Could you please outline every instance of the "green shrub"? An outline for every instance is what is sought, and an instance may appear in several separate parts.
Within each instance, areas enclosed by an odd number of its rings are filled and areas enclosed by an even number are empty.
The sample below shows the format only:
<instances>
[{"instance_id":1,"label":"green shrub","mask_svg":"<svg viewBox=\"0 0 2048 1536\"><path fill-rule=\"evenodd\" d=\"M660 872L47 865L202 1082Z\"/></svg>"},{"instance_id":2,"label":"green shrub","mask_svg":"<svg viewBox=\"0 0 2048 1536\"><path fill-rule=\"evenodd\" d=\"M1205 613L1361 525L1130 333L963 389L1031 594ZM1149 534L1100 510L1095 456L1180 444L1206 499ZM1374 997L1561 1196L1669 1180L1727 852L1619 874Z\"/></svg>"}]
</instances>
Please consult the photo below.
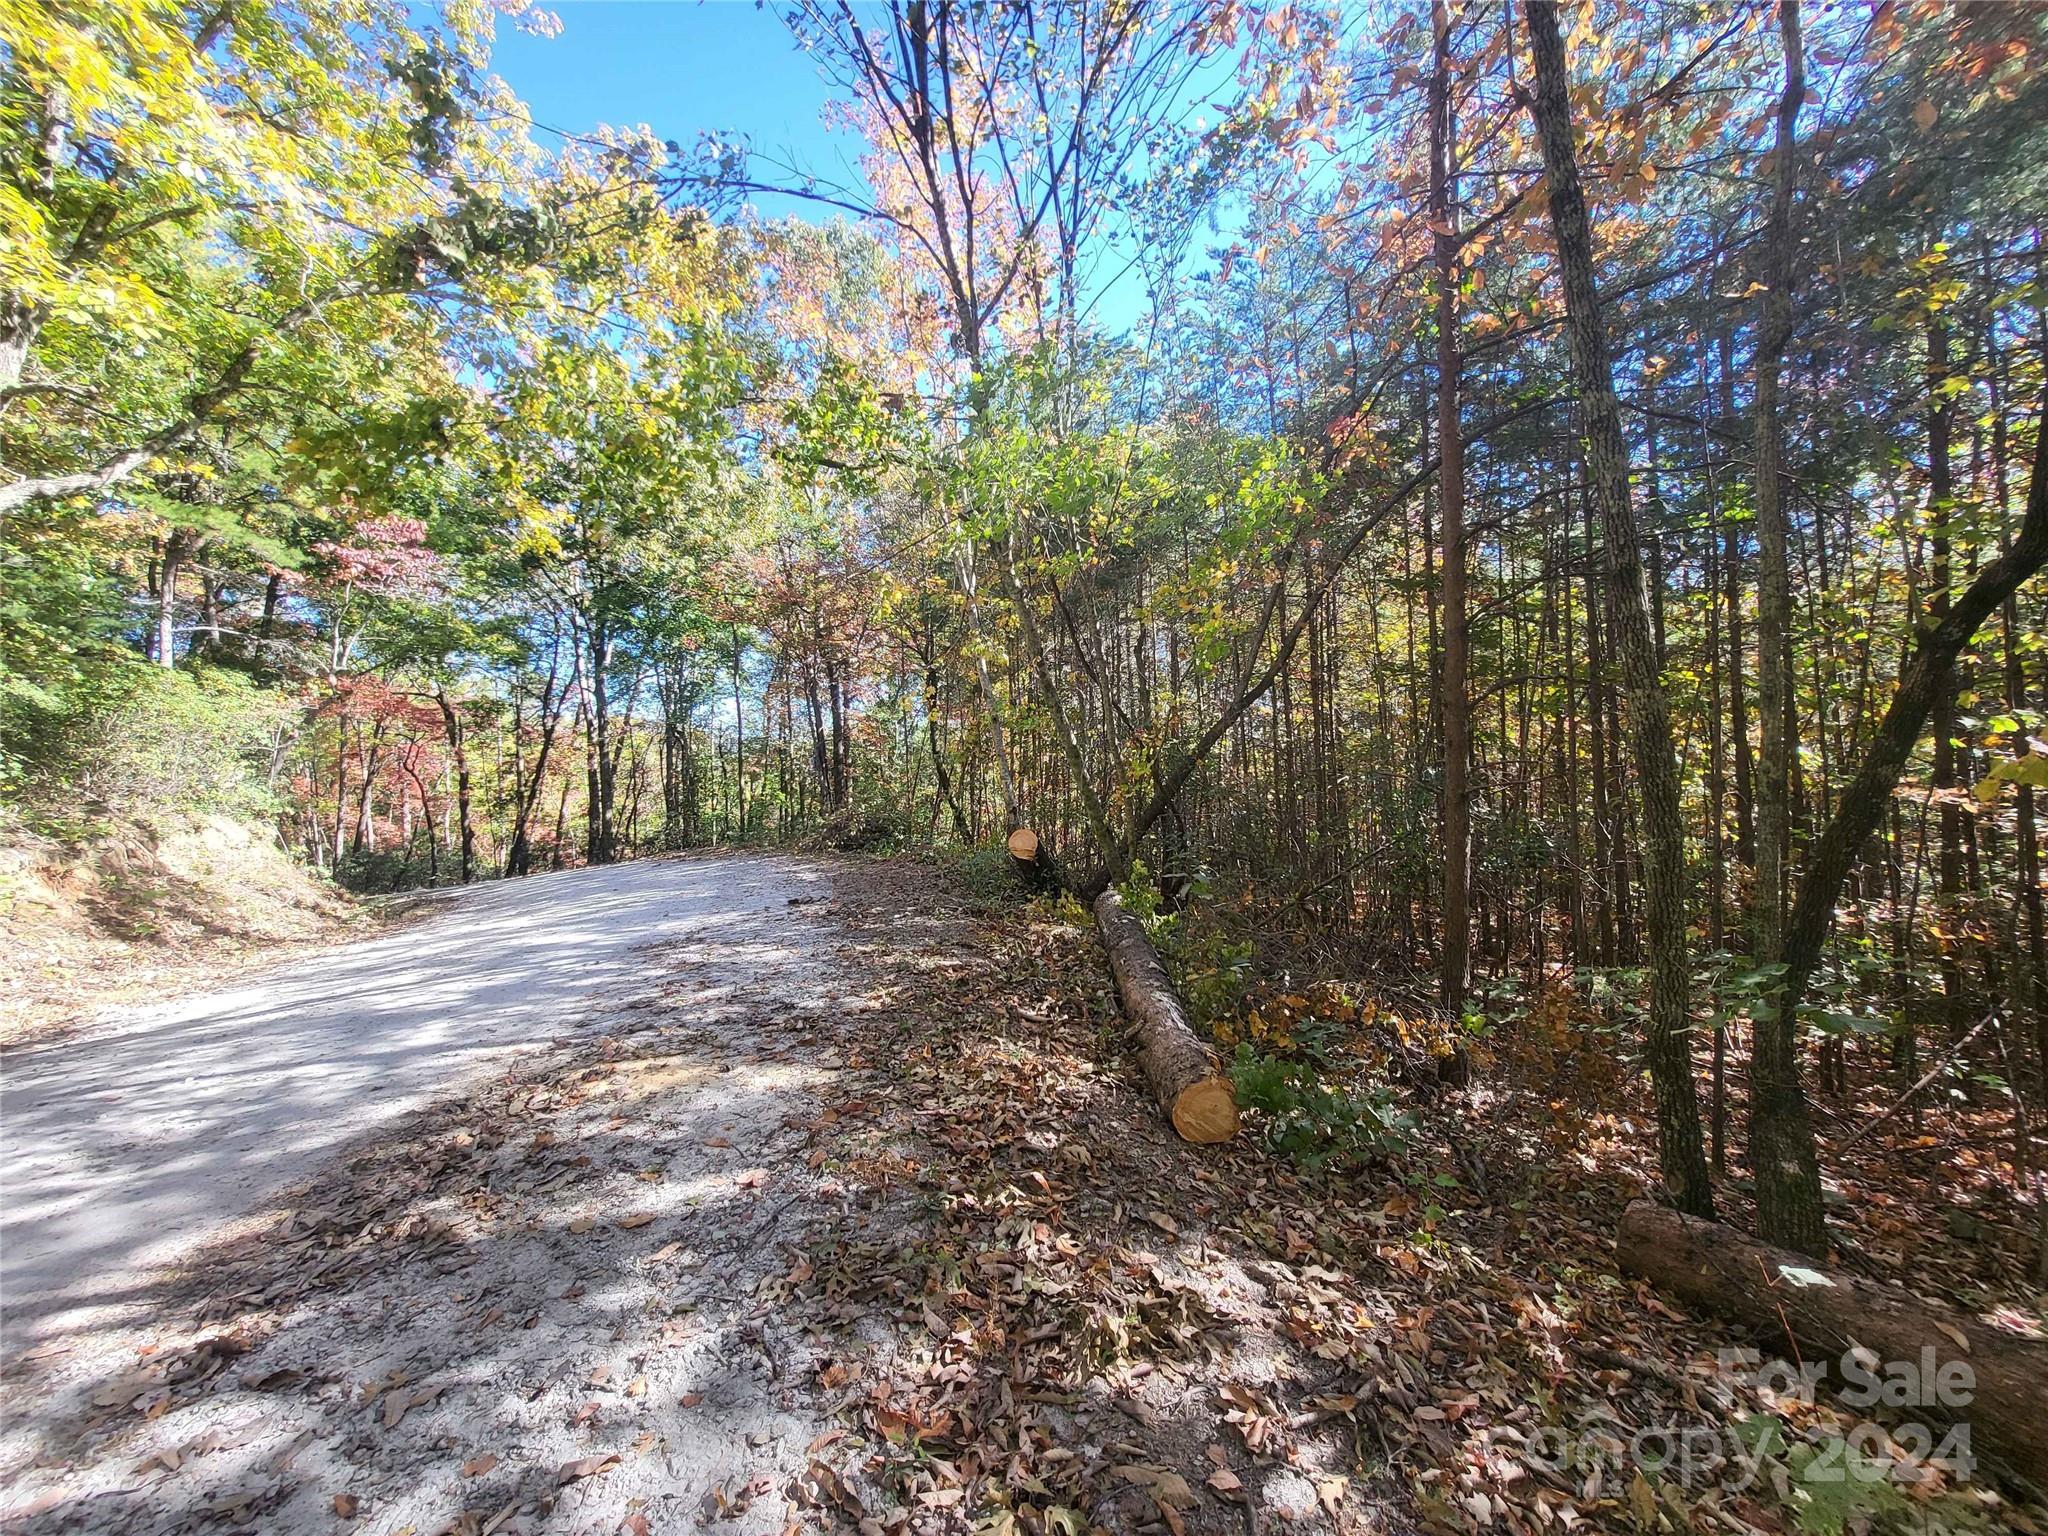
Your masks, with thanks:
<instances>
[{"instance_id":1,"label":"green shrub","mask_svg":"<svg viewBox=\"0 0 2048 1536\"><path fill-rule=\"evenodd\" d=\"M843 812L827 826L832 847L849 852L891 853L905 845L911 838L910 821L902 807L867 798L849 810Z\"/></svg>"},{"instance_id":2,"label":"green shrub","mask_svg":"<svg viewBox=\"0 0 2048 1536\"><path fill-rule=\"evenodd\" d=\"M1330 1085L1313 1060L1293 1059L1257 1051L1248 1043L1240 1043L1231 1062L1231 1074L1240 1107L1259 1112L1267 1145L1309 1171L1365 1166L1403 1150L1414 1127L1413 1116L1394 1108L1391 1091L1384 1083L1359 1091Z\"/></svg>"},{"instance_id":3,"label":"green shrub","mask_svg":"<svg viewBox=\"0 0 2048 1536\"><path fill-rule=\"evenodd\" d=\"M410 858L404 849L357 850L346 853L333 870L335 881L346 890L358 894L387 894L428 887L432 866L426 856L416 846ZM449 866L442 865L443 873L449 873Z\"/></svg>"},{"instance_id":4,"label":"green shrub","mask_svg":"<svg viewBox=\"0 0 2048 1536\"><path fill-rule=\"evenodd\" d=\"M41 502L0 519L0 796L15 798L44 771L40 765L52 736L79 710L84 699L109 676L137 665L123 632L130 618L128 581L105 560L104 525L97 512L76 503Z\"/></svg>"},{"instance_id":5,"label":"green shrub","mask_svg":"<svg viewBox=\"0 0 2048 1536\"><path fill-rule=\"evenodd\" d=\"M10 746L18 761L21 793L33 813L70 814L78 797L92 798L127 814L216 812L254 819L275 813L274 764L295 717L291 700L236 673L207 668L171 670L137 663L101 671L65 694L62 707L39 712L33 732Z\"/></svg>"},{"instance_id":6,"label":"green shrub","mask_svg":"<svg viewBox=\"0 0 2048 1536\"><path fill-rule=\"evenodd\" d=\"M1005 844L998 842L980 844L969 847L946 846L939 850L939 859L971 896L980 902L1013 901L1024 888Z\"/></svg>"},{"instance_id":7,"label":"green shrub","mask_svg":"<svg viewBox=\"0 0 2048 1536\"><path fill-rule=\"evenodd\" d=\"M1125 906L1143 925L1196 1022L1207 1029L1240 1007L1254 979L1254 944L1249 938L1236 937L1218 922L1207 906L1208 885L1200 871L1189 881L1176 911L1163 911L1157 885L1143 861L1134 862L1130 877L1118 889Z\"/></svg>"}]
</instances>

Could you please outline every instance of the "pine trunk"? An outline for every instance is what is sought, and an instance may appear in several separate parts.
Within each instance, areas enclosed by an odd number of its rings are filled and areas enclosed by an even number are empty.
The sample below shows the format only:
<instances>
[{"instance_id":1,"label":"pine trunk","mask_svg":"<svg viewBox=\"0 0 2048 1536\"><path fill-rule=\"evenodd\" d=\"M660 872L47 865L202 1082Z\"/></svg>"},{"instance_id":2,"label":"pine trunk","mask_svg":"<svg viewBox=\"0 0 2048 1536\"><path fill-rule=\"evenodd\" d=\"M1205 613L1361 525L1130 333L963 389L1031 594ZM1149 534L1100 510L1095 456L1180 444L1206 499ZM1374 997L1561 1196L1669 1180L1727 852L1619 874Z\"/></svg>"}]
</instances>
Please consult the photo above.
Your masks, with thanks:
<instances>
[{"instance_id":1,"label":"pine trunk","mask_svg":"<svg viewBox=\"0 0 2048 1536\"><path fill-rule=\"evenodd\" d=\"M1663 1176L1673 1200L1689 1214L1712 1215L1713 1199L1690 1060L1690 967L1685 928L1683 841L1678 774L1665 695L1657 667L1639 537L1628 486L1628 465L1608 344L1595 285L1591 231L1573 145L1564 51L1553 0L1527 0L1526 13L1537 82L1531 108L1545 163L1551 217L1566 300L1567 333L1584 422L1589 483L1602 517L1613 603L1613 640L1621 671L1627 724L1642 800L1642 869L1650 964L1647 1053L1655 1091Z\"/></svg>"}]
</instances>

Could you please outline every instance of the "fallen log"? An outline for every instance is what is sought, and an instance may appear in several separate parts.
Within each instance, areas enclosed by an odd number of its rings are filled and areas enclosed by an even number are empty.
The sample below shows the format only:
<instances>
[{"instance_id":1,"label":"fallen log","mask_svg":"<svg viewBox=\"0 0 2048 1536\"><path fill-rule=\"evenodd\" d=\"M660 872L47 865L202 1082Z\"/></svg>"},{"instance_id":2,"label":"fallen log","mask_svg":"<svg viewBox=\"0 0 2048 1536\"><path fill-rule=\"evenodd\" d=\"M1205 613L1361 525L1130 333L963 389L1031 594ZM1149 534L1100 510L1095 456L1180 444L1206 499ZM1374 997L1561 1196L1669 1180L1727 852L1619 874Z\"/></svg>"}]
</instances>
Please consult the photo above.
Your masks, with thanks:
<instances>
[{"instance_id":1,"label":"fallen log","mask_svg":"<svg viewBox=\"0 0 2048 1536\"><path fill-rule=\"evenodd\" d=\"M1616 1254L1622 1267L1703 1310L1756 1330L1764 1349L1808 1366L1825 1366L1829 1382L1848 1385L1849 1401L1886 1402L1905 1420L1969 1426L1969 1450L2039 1490L2048 1489L2048 1342L1922 1300L1901 1289L1819 1268L1807 1257L1754 1240L1728 1227L1640 1200L1630 1203L1620 1223ZM1869 1352L1852 1362L1843 1357L1856 1349ZM1890 1389L1872 1397L1873 1381Z\"/></svg>"},{"instance_id":2,"label":"fallen log","mask_svg":"<svg viewBox=\"0 0 2048 1536\"><path fill-rule=\"evenodd\" d=\"M1240 1123L1233 1085L1221 1072L1215 1053L1197 1036L1141 923L1125 909L1114 887L1096 897L1094 909L1098 932L1110 964L1124 1011L1138 1031L1141 1044L1141 1060L1149 1085L1176 1132L1190 1142L1212 1145L1234 1137Z\"/></svg>"}]
</instances>

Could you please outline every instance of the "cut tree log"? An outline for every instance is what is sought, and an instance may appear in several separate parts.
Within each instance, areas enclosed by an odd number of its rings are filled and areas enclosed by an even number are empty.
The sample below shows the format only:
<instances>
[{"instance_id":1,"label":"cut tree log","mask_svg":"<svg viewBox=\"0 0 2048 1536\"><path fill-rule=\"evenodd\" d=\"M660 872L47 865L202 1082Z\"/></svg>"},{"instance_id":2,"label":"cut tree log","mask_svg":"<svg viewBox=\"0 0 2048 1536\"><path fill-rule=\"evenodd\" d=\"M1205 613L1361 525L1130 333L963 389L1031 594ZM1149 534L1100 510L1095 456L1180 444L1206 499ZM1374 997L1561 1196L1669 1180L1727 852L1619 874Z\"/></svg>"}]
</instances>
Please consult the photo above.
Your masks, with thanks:
<instances>
[{"instance_id":1,"label":"cut tree log","mask_svg":"<svg viewBox=\"0 0 2048 1536\"><path fill-rule=\"evenodd\" d=\"M1705 1311L1754 1329L1766 1349L1805 1363L1821 1363L1839 1384L1844 1353L1859 1348L1875 1358L1862 1365L1866 1378L1903 1380L1895 1367L1911 1367L1919 1390L1897 1412L1902 1418L1969 1426L1970 1451L2037 1490L2048 1489L2048 1341L1921 1300L1898 1288L1818 1268L1805 1256L1757 1241L1719 1224L1638 1199L1625 1210L1618 1233L1617 1256L1622 1267ZM1939 1392L1929 1362L1967 1364L1972 1379L1970 1387ZM1865 1383L1850 1375L1852 1388Z\"/></svg>"},{"instance_id":2,"label":"cut tree log","mask_svg":"<svg viewBox=\"0 0 2048 1536\"><path fill-rule=\"evenodd\" d=\"M1238 1130L1239 1118L1233 1085L1222 1073L1216 1055L1195 1032L1141 923L1125 908L1113 887L1097 897L1093 907L1099 935L1107 955L1124 1011L1140 1035L1142 1064L1150 1087L1176 1132L1191 1143L1211 1144L1229 1140Z\"/></svg>"},{"instance_id":3,"label":"cut tree log","mask_svg":"<svg viewBox=\"0 0 2048 1536\"><path fill-rule=\"evenodd\" d=\"M1008 834L1006 846L1018 878L1033 891L1051 892L1059 888L1058 872L1046 847L1033 829L1019 826Z\"/></svg>"}]
</instances>

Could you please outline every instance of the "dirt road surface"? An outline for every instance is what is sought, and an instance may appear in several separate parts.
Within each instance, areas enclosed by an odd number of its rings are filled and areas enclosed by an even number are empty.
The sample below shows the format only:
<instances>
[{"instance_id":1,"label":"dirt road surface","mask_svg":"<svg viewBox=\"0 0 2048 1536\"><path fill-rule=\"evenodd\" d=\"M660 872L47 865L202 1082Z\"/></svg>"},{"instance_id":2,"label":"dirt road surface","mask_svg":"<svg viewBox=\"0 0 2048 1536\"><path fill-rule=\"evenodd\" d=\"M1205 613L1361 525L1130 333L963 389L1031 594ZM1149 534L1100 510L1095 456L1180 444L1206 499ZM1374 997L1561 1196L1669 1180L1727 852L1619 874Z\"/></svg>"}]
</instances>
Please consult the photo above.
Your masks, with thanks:
<instances>
[{"instance_id":1,"label":"dirt road surface","mask_svg":"<svg viewBox=\"0 0 2048 1536\"><path fill-rule=\"evenodd\" d=\"M92 1030L7 1054L0 1096L0 1280L7 1354L45 1343L72 1328L115 1320L138 1279L177 1259L352 1138L401 1117L522 1052L603 1027L650 988L649 946L685 946L681 956L718 967L731 989L791 979L818 935L800 905L824 889L822 872L790 860L639 862L472 888L442 900L448 911L390 936L323 954L231 989L113 1015Z\"/></svg>"},{"instance_id":2,"label":"dirt road surface","mask_svg":"<svg viewBox=\"0 0 2048 1536\"><path fill-rule=\"evenodd\" d=\"M673 1415L662 1482L743 1515L749 1485L824 1427L788 1418L776 1399L782 1363L698 1320L705 1298L758 1282L779 1219L800 1225L807 1195L787 1121L811 1117L837 1066L830 1049L778 1050L761 1030L793 1008L831 1011L818 957L831 932L827 867L797 858L726 857L646 861L470 888L418 923L209 994L112 1014L60 1040L7 1055L0 1137L0 1273L8 1411L0 1440L0 1509L48 1529L153 1530L227 1519L273 1529L331 1529L345 1510L379 1530L429 1532L494 1496L515 1517L537 1466L553 1507L528 1518L565 1530L603 1483L605 1401L657 1401ZM276 1330L209 1333L208 1299L242 1319L326 1276L321 1262L360 1240L354 1224L412 1196L448 1157L485 1160L486 1240L358 1289L348 1305ZM229 1367L262 1391L215 1393L202 1413L172 1407L107 1455L104 1420L151 1417L152 1400ZM390 1240L416 1247L442 1213L414 1199ZM583 1102L558 1076L581 1060L601 1079ZM666 1345L658 1362L630 1356L649 1330ZM198 1306L199 1326L166 1332L159 1324ZM523 1125L533 1097L562 1114ZM528 1064L548 1085L518 1094Z\"/></svg>"}]
</instances>

